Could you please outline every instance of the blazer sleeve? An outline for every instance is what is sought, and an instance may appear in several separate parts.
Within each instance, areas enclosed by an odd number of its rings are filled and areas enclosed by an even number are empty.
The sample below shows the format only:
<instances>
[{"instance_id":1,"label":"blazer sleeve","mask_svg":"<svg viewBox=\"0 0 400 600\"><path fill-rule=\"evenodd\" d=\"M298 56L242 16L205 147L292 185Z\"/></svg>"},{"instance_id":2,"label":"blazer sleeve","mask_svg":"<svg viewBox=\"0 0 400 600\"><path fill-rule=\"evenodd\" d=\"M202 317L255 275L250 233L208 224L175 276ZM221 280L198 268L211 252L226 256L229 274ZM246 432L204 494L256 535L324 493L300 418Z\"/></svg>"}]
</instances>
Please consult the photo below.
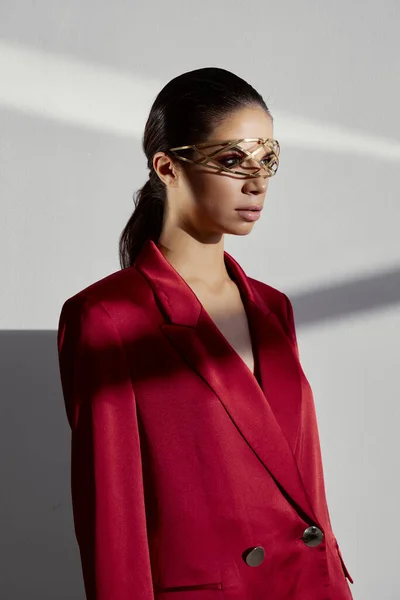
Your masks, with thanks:
<instances>
[{"instance_id":1,"label":"blazer sleeve","mask_svg":"<svg viewBox=\"0 0 400 600\"><path fill-rule=\"evenodd\" d=\"M102 304L75 296L66 301L61 309L57 341L61 382L67 416L71 429L71 492L75 532L80 552L84 582L87 600L154 600L147 535L140 445L135 397L129 373L127 358L117 330Z\"/></svg>"},{"instance_id":2,"label":"blazer sleeve","mask_svg":"<svg viewBox=\"0 0 400 600\"><path fill-rule=\"evenodd\" d=\"M300 361L297 339L294 315L293 307L291 302L288 296L283 293L285 301L286 307L286 318L288 326L287 329L292 342L295 348L297 356ZM349 572L343 558L340 547L335 536L334 541L335 545L345 574L351 583L355 583ZM327 515L329 524L332 531L332 525L329 510L327 506ZM313 405L313 411L315 416L315 409ZM320 479L323 480L323 474ZM324 497L325 495L325 486L324 488ZM318 438L318 444L319 442L319 436Z\"/></svg>"},{"instance_id":3,"label":"blazer sleeve","mask_svg":"<svg viewBox=\"0 0 400 600\"><path fill-rule=\"evenodd\" d=\"M299 357L299 352L297 340L296 330L294 316L293 307L291 302L289 298L286 294L282 293L285 301L286 320L287 324L287 329L288 333L296 352L298 359Z\"/></svg>"}]
</instances>

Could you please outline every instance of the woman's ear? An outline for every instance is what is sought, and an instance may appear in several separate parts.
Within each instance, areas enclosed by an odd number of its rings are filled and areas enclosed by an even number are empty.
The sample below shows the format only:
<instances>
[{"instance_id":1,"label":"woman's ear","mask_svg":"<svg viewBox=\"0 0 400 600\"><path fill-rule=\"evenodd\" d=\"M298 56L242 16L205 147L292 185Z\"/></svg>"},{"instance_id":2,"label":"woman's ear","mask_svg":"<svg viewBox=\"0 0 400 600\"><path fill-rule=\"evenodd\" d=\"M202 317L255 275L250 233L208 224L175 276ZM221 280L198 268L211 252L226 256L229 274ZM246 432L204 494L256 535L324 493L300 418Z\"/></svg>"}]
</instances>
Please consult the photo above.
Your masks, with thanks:
<instances>
[{"instance_id":1,"label":"woman's ear","mask_svg":"<svg viewBox=\"0 0 400 600\"><path fill-rule=\"evenodd\" d=\"M170 187L174 187L177 185L179 174L179 170L177 166L169 155L163 152L157 152L153 158L153 167L158 176L163 182L166 186Z\"/></svg>"}]
</instances>

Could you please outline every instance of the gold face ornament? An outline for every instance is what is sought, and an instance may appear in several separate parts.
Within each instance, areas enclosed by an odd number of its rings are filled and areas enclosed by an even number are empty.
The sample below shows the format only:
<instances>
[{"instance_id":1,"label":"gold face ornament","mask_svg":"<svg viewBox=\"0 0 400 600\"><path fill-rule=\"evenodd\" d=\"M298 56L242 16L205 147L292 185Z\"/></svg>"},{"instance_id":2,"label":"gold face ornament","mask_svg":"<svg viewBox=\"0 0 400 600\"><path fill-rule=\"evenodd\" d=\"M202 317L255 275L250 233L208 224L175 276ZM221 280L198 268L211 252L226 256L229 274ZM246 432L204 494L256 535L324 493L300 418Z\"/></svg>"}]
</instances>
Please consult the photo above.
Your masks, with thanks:
<instances>
[{"instance_id":1,"label":"gold face ornament","mask_svg":"<svg viewBox=\"0 0 400 600\"><path fill-rule=\"evenodd\" d=\"M240 175L251 178L261 177L266 178L271 177L276 174L279 164L280 145L278 141L272 138L240 138L240 139L217 141L211 141L203 143L171 148L168 152L172 153L177 159L199 165L203 165L216 170L218 173L225 172ZM248 160L249 158L256 161L260 166L255 172L236 170L242 168L242 163ZM229 156L223 157L223 161L234 161L236 165L228 166L221 163L218 158L222 159L220 155L229 151L235 152L237 156ZM196 159L190 159L182 155L189 149L196 151L201 156ZM239 146L244 142L254 142L254 145L248 150ZM215 147L219 148L207 154L202 150ZM255 157L257 153L261 158ZM260 173L263 169L266 173Z\"/></svg>"}]
</instances>

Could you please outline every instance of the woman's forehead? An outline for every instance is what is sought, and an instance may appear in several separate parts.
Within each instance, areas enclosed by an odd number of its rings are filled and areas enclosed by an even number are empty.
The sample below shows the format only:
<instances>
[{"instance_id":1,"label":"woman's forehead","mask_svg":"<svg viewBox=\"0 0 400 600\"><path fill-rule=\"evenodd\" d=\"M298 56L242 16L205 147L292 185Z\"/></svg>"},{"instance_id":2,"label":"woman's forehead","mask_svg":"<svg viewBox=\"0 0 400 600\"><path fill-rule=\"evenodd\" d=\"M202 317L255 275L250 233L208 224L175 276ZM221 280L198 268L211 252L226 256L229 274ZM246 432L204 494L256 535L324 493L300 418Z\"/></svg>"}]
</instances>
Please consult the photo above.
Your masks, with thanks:
<instances>
[{"instance_id":1,"label":"woman's forehead","mask_svg":"<svg viewBox=\"0 0 400 600\"><path fill-rule=\"evenodd\" d=\"M239 138L272 137L273 133L273 120L272 115L263 108L259 106L247 106L234 110L219 121L213 129L213 131L209 137L215 139L231 139L235 137Z\"/></svg>"},{"instance_id":2,"label":"woman's forehead","mask_svg":"<svg viewBox=\"0 0 400 600\"><path fill-rule=\"evenodd\" d=\"M203 150L210 149L216 150L221 149L234 149L254 150L258 147L263 147L272 145L275 140L272 138L267 138L260 137L256 138L241 138L219 139L208 140L208 141L200 144L196 144L196 147Z\"/></svg>"}]
</instances>

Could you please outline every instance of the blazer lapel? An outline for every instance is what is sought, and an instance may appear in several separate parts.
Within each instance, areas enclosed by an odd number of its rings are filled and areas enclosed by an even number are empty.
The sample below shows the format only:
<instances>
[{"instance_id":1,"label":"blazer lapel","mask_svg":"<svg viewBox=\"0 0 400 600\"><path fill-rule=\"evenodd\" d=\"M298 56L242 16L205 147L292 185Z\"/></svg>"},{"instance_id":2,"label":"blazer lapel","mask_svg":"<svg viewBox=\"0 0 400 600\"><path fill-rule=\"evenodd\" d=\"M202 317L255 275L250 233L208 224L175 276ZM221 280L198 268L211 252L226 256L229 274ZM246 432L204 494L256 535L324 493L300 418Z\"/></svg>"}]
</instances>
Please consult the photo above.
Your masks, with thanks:
<instances>
[{"instance_id":1,"label":"blazer lapel","mask_svg":"<svg viewBox=\"0 0 400 600\"><path fill-rule=\"evenodd\" d=\"M236 282L241 293L249 323L255 359L259 366L261 386L238 354L219 330L190 287L166 259L152 240L147 240L135 262L135 267L146 277L168 322L161 325L162 332L194 371L209 385L223 405L233 422L258 458L278 484L304 514L313 522L318 522L300 474L293 451L297 439L301 409L301 388L300 375L292 345L285 334L276 315L272 312L253 287L241 267L228 253L224 253L226 267L230 275Z\"/></svg>"}]
</instances>

